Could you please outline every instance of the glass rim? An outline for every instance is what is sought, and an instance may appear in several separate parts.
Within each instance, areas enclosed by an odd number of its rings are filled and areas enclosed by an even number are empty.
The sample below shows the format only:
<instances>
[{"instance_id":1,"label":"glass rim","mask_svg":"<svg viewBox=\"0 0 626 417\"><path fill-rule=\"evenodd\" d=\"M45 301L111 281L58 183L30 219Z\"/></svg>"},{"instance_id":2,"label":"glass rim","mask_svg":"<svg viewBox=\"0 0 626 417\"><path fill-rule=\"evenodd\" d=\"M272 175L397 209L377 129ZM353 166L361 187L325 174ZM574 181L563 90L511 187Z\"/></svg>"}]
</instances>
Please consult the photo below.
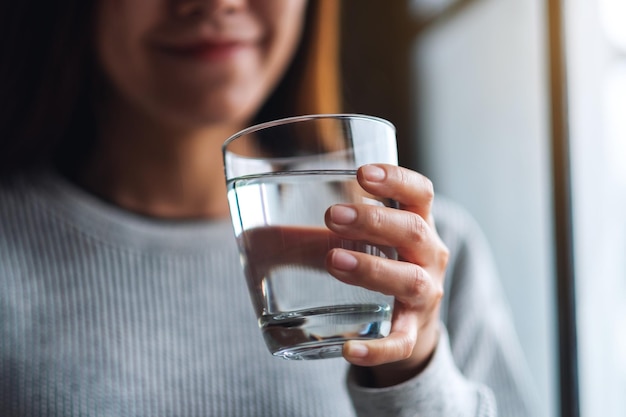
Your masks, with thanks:
<instances>
[{"instance_id":1,"label":"glass rim","mask_svg":"<svg viewBox=\"0 0 626 417\"><path fill-rule=\"evenodd\" d=\"M225 152L228 145L238 138L264 129L288 124L297 122L320 119L362 119L374 121L382 123L386 125L396 132L396 128L394 124L383 118L369 115L354 113L322 113L318 114L313 114L294 116L269 121L253 125L237 132L225 140L222 146L223 153Z\"/></svg>"}]
</instances>

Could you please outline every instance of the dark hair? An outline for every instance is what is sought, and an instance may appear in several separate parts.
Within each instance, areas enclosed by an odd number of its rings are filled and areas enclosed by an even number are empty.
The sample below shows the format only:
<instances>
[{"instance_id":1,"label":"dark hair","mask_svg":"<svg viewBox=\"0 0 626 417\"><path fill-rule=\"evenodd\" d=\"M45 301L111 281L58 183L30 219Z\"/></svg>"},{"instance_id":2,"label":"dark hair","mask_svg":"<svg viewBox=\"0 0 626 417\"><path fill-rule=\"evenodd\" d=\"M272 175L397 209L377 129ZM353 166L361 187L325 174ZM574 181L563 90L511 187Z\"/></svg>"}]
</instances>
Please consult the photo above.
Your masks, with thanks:
<instances>
[{"instance_id":1,"label":"dark hair","mask_svg":"<svg viewBox=\"0 0 626 417\"><path fill-rule=\"evenodd\" d=\"M89 152L96 136L94 101L99 84L93 48L93 30L95 1L85 0L43 1L22 0L2 2L0 6L0 135L0 175L42 164L53 164L63 171L71 171ZM311 0L301 45L290 67L280 83L257 115L256 121L307 113L330 113L339 111L338 24L339 7L336 0Z\"/></svg>"},{"instance_id":2,"label":"dark hair","mask_svg":"<svg viewBox=\"0 0 626 417\"><path fill-rule=\"evenodd\" d=\"M289 69L273 95L269 98L257 117L257 123L279 118L305 114L322 113L335 113L340 111L341 107L340 91L339 38L339 22L340 4L335 0L310 0L303 36L300 47Z\"/></svg>"},{"instance_id":3,"label":"dark hair","mask_svg":"<svg viewBox=\"0 0 626 417\"><path fill-rule=\"evenodd\" d=\"M64 149L75 152L66 140L80 136L78 132L93 125L90 114L89 101L92 69L91 34L93 3L85 0L67 0L62 2L25 0L20 2L3 2L0 8L0 97L0 171L5 172L49 161Z\"/></svg>"}]
</instances>

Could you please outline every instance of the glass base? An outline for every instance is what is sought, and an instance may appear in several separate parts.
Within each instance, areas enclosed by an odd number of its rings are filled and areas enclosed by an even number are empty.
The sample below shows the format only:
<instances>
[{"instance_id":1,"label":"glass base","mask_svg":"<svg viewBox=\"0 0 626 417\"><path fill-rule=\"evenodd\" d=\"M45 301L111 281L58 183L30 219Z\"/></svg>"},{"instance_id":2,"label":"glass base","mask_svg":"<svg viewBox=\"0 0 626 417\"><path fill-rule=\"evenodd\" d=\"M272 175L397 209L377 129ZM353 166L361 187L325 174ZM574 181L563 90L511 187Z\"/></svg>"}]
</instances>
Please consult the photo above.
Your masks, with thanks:
<instances>
[{"instance_id":1,"label":"glass base","mask_svg":"<svg viewBox=\"0 0 626 417\"><path fill-rule=\"evenodd\" d=\"M338 341L336 342L316 343L309 346L299 346L285 349L274 352L273 355L288 360L308 360L325 359L341 357L344 341Z\"/></svg>"},{"instance_id":2,"label":"glass base","mask_svg":"<svg viewBox=\"0 0 626 417\"><path fill-rule=\"evenodd\" d=\"M272 355L291 360L303 360L332 358L342 356L343 344L349 340L369 340L381 338L388 335L391 327L391 306L387 304L351 304L288 312L270 316L264 316L259 320L265 341Z\"/></svg>"}]
</instances>

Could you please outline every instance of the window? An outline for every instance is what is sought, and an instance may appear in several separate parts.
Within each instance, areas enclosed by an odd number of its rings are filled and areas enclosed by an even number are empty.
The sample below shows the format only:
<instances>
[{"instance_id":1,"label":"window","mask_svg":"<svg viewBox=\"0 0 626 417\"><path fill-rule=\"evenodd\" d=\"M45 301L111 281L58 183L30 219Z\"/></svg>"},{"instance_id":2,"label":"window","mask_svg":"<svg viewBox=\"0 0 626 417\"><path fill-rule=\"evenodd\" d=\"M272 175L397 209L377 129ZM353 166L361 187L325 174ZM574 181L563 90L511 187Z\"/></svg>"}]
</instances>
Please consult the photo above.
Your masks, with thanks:
<instances>
[{"instance_id":1,"label":"window","mask_svg":"<svg viewBox=\"0 0 626 417\"><path fill-rule=\"evenodd\" d=\"M578 326L580 399L582 416L620 417L626 415L626 309L626 2L622 0L574 0L566 3L566 50L568 58L571 153L574 240L575 244L576 291Z\"/></svg>"}]
</instances>

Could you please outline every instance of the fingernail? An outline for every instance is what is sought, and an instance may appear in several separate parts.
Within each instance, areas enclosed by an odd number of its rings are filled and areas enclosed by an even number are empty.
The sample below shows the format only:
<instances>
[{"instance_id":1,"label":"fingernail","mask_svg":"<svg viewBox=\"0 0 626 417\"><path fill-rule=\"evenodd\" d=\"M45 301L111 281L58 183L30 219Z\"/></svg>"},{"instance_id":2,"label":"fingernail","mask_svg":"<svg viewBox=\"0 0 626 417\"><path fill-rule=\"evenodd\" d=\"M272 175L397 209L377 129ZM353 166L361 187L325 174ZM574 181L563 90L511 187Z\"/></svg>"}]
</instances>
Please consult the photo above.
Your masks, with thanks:
<instances>
[{"instance_id":1,"label":"fingernail","mask_svg":"<svg viewBox=\"0 0 626 417\"><path fill-rule=\"evenodd\" d=\"M366 165L362 167L362 174L366 180L374 182L378 182L382 181L386 178L386 174L385 170L375 165Z\"/></svg>"},{"instance_id":2,"label":"fingernail","mask_svg":"<svg viewBox=\"0 0 626 417\"><path fill-rule=\"evenodd\" d=\"M349 271L354 270L356 267L358 262L356 258L348 252L342 250L338 250L333 252L332 259L332 265L337 268L342 270Z\"/></svg>"},{"instance_id":3,"label":"fingernail","mask_svg":"<svg viewBox=\"0 0 626 417\"><path fill-rule=\"evenodd\" d=\"M344 225L350 224L356 220L357 215L356 210L350 207L342 205L335 205L330 208L330 213L332 221L337 224Z\"/></svg>"},{"instance_id":4,"label":"fingernail","mask_svg":"<svg viewBox=\"0 0 626 417\"><path fill-rule=\"evenodd\" d=\"M347 356L349 356L355 358L363 358L367 356L368 352L368 348L365 344L356 342L352 342L348 344L347 348Z\"/></svg>"}]
</instances>

